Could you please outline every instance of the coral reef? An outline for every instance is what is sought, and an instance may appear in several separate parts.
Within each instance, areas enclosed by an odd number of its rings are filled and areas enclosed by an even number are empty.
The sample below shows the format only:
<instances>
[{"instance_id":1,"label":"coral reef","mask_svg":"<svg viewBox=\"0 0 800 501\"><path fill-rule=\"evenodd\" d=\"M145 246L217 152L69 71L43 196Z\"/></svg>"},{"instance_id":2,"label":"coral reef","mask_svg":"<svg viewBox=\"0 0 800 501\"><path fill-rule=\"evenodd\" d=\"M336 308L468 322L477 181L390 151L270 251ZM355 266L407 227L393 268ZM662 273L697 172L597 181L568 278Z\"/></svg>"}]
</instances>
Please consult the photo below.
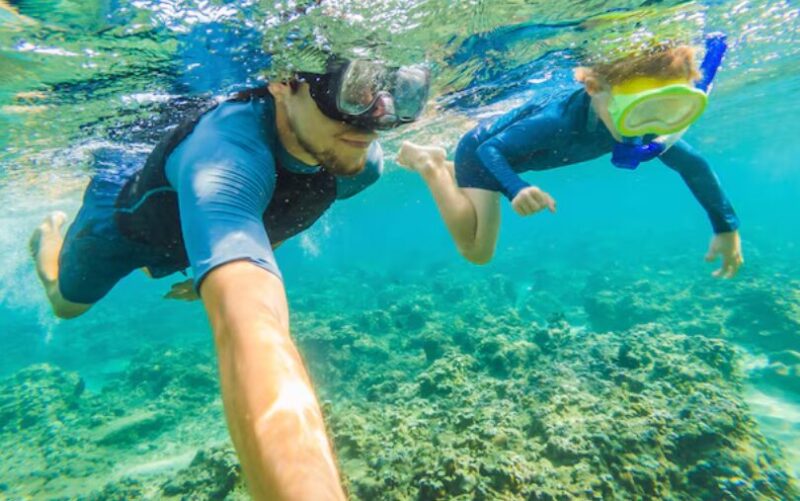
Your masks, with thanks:
<instances>
[{"instance_id":1,"label":"coral reef","mask_svg":"<svg viewBox=\"0 0 800 501\"><path fill-rule=\"evenodd\" d=\"M353 494L360 499L639 499L779 499L799 495L781 465L780 457L759 434L738 394L738 376L730 371L736 355L728 345L713 339L675 334L655 324L642 325L625 332L596 334L558 323L547 329L548 334L521 331L519 339L509 340L497 325L480 330L482 339L471 354L452 350L431 364L413 382L402 383L372 403L333 402L330 422ZM537 345L535 337L547 340Z\"/></svg>"},{"instance_id":2,"label":"coral reef","mask_svg":"<svg viewBox=\"0 0 800 501\"><path fill-rule=\"evenodd\" d=\"M205 440L227 441L217 390L218 386L213 358L204 347L158 349L150 347L135 355L126 371L109 381L100 394L88 391L79 375L47 365L39 365L26 368L3 381L0 399L0 480L12 498L23 495L41 498L84 496L99 489L96 499L138 498L154 491L144 480L169 474L185 466L182 461L164 460L207 445ZM121 479L108 486L104 485L117 476ZM203 434L207 436L203 443L197 439ZM210 429L204 422L216 422Z\"/></svg>"},{"instance_id":3,"label":"coral reef","mask_svg":"<svg viewBox=\"0 0 800 501\"><path fill-rule=\"evenodd\" d=\"M585 283L583 303L585 311L592 328L601 331L620 331L643 322L656 321L667 325L679 332L722 338L746 347L755 354L762 354L768 357L770 365L757 376L764 381L800 395L800 360L795 354L800 342L800 280L780 271L745 276L730 282L715 282L708 280L698 280L692 275L670 274L659 280L649 280L635 269L618 266L611 272L598 272L588 277Z\"/></svg>"},{"instance_id":4,"label":"coral reef","mask_svg":"<svg viewBox=\"0 0 800 501\"><path fill-rule=\"evenodd\" d=\"M554 272L511 273L519 267L509 266L509 272L482 273L440 267L415 277L399 277L363 271L298 281L292 291L293 333L315 379L347 487L353 499L732 499L798 499L800 495L778 448L761 434L744 400L742 358L733 341L754 347L767 361L751 374L758 381L796 390L800 356L791 346L798 298L766 281L748 280L722 291L716 283L700 283L679 275L655 282L619 266L614 272L563 272L579 286L558 289ZM78 374L47 365L28 366L0 383L0 497L111 499L248 499L226 432L211 346L202 344L177 347L149 345L133 356L127 368L108 380L100 392L88 390Z\"/></svg>"}]
</instances>

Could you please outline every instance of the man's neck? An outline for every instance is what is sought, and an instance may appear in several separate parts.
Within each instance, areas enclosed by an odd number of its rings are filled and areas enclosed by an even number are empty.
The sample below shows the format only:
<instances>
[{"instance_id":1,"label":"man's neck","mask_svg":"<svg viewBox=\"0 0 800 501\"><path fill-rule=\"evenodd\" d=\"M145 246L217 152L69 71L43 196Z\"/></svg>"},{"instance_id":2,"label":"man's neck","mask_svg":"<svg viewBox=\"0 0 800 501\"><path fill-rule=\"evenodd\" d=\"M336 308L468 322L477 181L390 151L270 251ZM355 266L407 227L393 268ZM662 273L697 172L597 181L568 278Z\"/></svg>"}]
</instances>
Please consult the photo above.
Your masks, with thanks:
<instances>
[{"instance_id":1,"label":"man's neck","mask_svg":"<svg viewBox=\"0 0 800 501\"><path fill-rule=\"evenodd\" d=\"M289 122L285 107L282 103L276 103L275 110L275 120L279 139L284 148L291 156L308 165L314 165L319 164L317 160L309 151L302 147L298 139Z\"/></svg>"}]
</instances>

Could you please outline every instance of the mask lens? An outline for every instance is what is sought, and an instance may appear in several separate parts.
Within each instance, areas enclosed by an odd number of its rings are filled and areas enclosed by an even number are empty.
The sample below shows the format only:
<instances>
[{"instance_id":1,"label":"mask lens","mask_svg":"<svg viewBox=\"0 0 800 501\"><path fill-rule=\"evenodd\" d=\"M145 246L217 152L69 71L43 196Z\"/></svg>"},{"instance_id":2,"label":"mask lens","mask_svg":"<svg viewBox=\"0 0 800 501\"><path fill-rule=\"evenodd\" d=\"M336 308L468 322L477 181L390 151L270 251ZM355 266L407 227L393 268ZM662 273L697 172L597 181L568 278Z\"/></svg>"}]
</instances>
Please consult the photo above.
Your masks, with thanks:
<instances>
[{"instance_id":1,"label":"mask lens","mask_svg":"<svg viewBox=\"0 0 800 501\"><path fill-rule=\"evenodd\" d=\"M402 67L397 70L394 92L395 109L399 119L407 121L417 118L421 113L427 99L429 83L428 73L423 67L415 66Z\"/></svg>"},{"instance_id":2,"label":"mask lens","mask_svg":"<svg viewBox=\"0 0 800 501\"><path fill-rule=\"evenodd\" d=\"M687 88L685 91L675 90L658 94L653 94L639 98L628 106L624 111L620 128L623 134L635 136L649 134L670 134L684 129L697 120L704 110L706 101L705 94L700 91L693 92Z\"/></svg>"},{"instance_id":3,"label":"mask lens","mask_svg":"<svg viewBox=\"0 0 800 501\"><path fill-rule=\"evenodd\" d=\"M379 91L386 87L387 73L383 65L367 61L357 60L349 64L342 78L339 90L337 103L340 111L350 115L360 115L367 112L375 103Z\"/></svg>"},{"instance_id":4,"label":"mask lens","mask_svg":"<svg viewBox=\"0 0 800 501\"><path fill-rule=\"evenodd\" d=\"M684 128L698 115L698 102L694 99L679 98L673 96L644 102L638 105L629 115L628 126L633 129L642 129L651 126L657 127L663 130L671 129L670 132Z\"/></svg>"}]
</instances>

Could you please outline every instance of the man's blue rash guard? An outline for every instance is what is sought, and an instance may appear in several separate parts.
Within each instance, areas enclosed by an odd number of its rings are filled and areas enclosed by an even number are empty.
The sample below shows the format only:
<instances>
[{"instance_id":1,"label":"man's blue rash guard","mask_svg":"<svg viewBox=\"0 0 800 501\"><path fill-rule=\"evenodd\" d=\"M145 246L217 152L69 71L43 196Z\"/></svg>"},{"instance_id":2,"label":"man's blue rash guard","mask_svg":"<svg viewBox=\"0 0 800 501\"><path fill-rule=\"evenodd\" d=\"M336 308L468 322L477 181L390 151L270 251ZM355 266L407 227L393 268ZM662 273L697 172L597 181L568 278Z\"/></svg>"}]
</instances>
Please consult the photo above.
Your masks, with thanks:
<instances>
[{"instance_id":1,"label":"man's blue rash guard","mask_svg":"<svg viewBox=\"0 0 800 501\"><path fill-rule=\"evenodd\" d=\"M212 268L236 260L248 260L279 276L270 241L281 242L307 229L324 214L337 199L348 198L373 183L382 173L382 151L376 142L368 152L364 170L355 177L339 178L318 167L305 165L289 155L280 143L276 129L273 100L266 87L245 91L210 109L206 106L189 113L186 120L164 136L143 161L141 155L115 149L96 151L97 169L84 194L83 204L66 234L59 258L58 289L68 301L91 305L106 295L118 281L138 268L147 268L153 277L163 277L193 266L196 289Z\"/></svg>"},{"instance_id":2,"label":"man's blue rash guard","mask_svg":"<svg viewBox=\"0 0 800 501\"><path fill-rule=\"evenodd\" d=\"M276 158L282 169L304 174L317 172L321 167L306 165L288 154L278 139L274 123L275 117L273 100L269 99L240 102L224 102L203 116L192 131L168 157L165 168L169 185L177 192L181 226L186 250L197 288L209 270L235 260L248 260L281 277L262 218L276 187ZM364 170L355 177L336 179L336 199L342 199L352 196L376 181L382 172L382 150L376 141L370 148Z\"/></svg>"},{"instance_id":3,"label":"man's blue rash guard","mask_svg":"<svg viewBox=\"0 0 800 501\"><path fill-rule=\"evenodd\" d=\"M591 109L590 96L581 88L564 97L544 102L537 98L491 122L481 124L463 137L458 146L455 159L457 180L460 187L478 188L501 192L510 200L529 185L519 177L518 173L551 169L590 160L611 152L615 141L612 135ZM707 162L684 141L679 141L658 157L664 164L678 172L708 215L715 233L728 232L739 228L739 219L723 191L717 177Z\"/></svg>"}]
</instances>

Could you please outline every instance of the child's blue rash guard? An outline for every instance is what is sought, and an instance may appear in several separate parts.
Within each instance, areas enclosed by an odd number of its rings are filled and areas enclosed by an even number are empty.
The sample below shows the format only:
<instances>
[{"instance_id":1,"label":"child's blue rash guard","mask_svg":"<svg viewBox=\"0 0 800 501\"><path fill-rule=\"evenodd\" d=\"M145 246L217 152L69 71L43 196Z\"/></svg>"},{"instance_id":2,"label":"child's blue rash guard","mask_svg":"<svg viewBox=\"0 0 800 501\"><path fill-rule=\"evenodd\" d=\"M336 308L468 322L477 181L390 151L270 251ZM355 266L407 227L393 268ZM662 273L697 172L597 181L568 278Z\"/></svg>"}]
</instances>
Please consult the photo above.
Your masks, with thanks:
<instances>
[{"instance_id":1,"label":"child's blue rash guard","mask_svg":"<svg viewBox=\"0 0 800 501\"><path fill-rule=\"evenodd\" d=\"M612 152L615 141L612 135L591 109L590 96L581 88L561 99L554 99L543 103L541 98L536 98L492 122L481 124L465 135L459 143L455 157L456 177L460 187L477 188L501 192L510 200L529 185L519 177L518 173L551 169L590 160ZM679 141L658 157L662 162L680 174L686 184L707 213L715 233L730 232L740 227L738 217L722 189L716 175L707 162L684 141Z\"/></svg>"}]
</instances>

